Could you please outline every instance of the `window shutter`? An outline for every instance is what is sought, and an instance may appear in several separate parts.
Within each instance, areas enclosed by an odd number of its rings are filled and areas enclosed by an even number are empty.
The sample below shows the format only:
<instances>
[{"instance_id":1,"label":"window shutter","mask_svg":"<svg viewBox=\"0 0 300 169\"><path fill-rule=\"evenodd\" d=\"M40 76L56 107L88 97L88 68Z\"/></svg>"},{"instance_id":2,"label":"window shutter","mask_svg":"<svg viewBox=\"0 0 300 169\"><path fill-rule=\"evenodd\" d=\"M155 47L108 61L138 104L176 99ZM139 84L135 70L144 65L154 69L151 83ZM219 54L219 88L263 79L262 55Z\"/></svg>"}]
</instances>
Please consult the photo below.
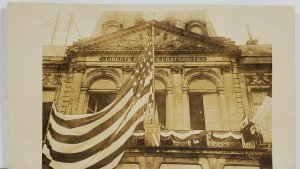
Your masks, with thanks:
<instances>
[{"instance_id":1,"label":"window shutter","mask_svg":"<svg viewBox=\"0 0 300 169\"><path fill-rule=\"evenodd\" d=\"M216 94L204 94L203 97L204 109L206 128L206 130L222 130L222 122L220 114L219 101L218 95Z\"/></svg>"}]
</instances>

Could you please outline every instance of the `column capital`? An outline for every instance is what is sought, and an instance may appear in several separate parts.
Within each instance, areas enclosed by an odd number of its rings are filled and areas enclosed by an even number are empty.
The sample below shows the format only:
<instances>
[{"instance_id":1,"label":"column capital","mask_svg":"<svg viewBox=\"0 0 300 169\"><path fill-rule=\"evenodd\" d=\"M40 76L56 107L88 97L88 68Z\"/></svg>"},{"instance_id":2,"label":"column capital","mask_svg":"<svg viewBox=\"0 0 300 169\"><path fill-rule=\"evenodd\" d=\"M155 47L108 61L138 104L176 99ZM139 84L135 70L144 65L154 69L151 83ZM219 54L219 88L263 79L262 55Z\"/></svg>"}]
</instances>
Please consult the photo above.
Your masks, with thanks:
<instances>
[{"instance_id":1,"label":"column capital","mask_svg":"<svg viewBox=\"0 0 300 169\"><path fill-rule=\"evenodd\" d=\"M168 94L172 94L173 92L173 88L171 87L167 87L166 90Z\"/></svg>"},{"instance_id":2,"label":"column capital","mask_svg":"<svg viewBox=\"0 0 300 169\"><path fill-rule=\"evenodd\" d=\"M89 88L83 87L82 86L81 91L82 93L86 93L88 89Z\"/></svg>"},{"instance_id":3,"label":"column capital","mask_svg":"<svg viewBox=\"0 0 300 169\"><path fill-rule=\"evenodd\" d=\"M178 74L182 74L183 72L183 66L181 65L171 65L170 68L172 74L176 74L174 73Z\"/></svg>"},{"instance_id":4,"label":"column capital","mask_svg":"<svg viewBox=\"0 0 300 169\"><path fill-rule=\"evenodd\" d=\"M188 87L182 87L182 91L183 93L187 93L188 91Z\"/></svg>"},{"instance_id":5,"label":"column capital","mask_svg":"<svg viewBox=\"0 0 300 169\"><path fill-rule=\"evenodd\" d=\"M220 94L224 94L225 92L225 91L224 87L218 87L217 90L219 93Z\"/></svg>"}]
</instances>

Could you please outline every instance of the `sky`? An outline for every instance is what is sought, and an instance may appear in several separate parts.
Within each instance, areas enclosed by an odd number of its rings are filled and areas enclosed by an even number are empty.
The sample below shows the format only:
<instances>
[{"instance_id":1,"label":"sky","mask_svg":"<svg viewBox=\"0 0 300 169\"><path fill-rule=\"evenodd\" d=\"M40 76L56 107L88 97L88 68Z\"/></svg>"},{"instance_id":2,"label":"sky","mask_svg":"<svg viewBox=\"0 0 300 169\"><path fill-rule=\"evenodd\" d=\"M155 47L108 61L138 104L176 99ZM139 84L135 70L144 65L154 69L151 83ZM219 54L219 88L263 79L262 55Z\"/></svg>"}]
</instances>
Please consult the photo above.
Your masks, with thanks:
<instances>
[{"instance_id":1,"label":"sky","mask_svg":"<svg viewBox=\"0 0 300 169\"><path fill-rule=\"evenodd\" d=\"M265 10L269 7L255 7L255 11L251 8L230 6L232 7L216 6L212 7L206 6L194 6L190 7L184 6L165 6L148 6L146 9L150 11L157 11L155 12L170 10L168 11L185 10L206 10L208 17L213 24L218 36L229 38L233 41L235 41L237 45L242 45L246 43L248 36L245 25L249 25L250 30L253 38L258 39L260 44L272 44L272 28L276 26L280 21L273 17L273 14L281 10L273 9ZM81 37L89 37L96 25L103 11L141 11L142 7L140 6L119 6L83 5L54 5L52 4L47 6L42 4L40 8L35 8L31 13L39 14L33 18L35 23L39 26L42 31L43 44L47 45L51 43L51 38L54 29L56 17L60 12L60 28L63 27L67 28L71 11L73 14L73 19L76 26L72 23L69 35L68 46ZM63 30L58 30L56 36L63 35L58 38L55 38L54 44L63 44L64 38L58 39L66 36L66 29ZM26 6L24 9L24 3L18 6L13 13L13 15L17 15L26 11Z\"/></svg>"}]
</instances>

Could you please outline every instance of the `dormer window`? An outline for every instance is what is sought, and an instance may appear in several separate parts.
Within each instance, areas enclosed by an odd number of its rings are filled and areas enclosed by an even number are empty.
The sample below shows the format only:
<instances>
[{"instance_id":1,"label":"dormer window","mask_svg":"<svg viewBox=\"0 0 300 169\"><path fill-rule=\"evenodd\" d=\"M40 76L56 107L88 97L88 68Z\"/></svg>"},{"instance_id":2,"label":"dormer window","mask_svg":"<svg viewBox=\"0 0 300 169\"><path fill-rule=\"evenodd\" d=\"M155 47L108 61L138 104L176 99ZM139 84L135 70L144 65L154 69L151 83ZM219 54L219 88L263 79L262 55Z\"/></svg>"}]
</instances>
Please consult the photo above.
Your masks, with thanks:
<instances>
[{"instance_id":1,"label":"dormer window","mask_svg":"<svg viewBox=\"0 0 300 169\"><path fill-rule=\"evenodd\" d=\"M113 20L108 20L110 21L105 21L107 22L103 23L102 28L102 33L103 35L108 34L119 31L119 30L123 28L123 25L122 24L118 22Z\"/></svg>"},{"instance_id":2,"label":"dormer window","mask_svg":"<svg viewBox=\"0 0 300 169\"><path fill-rule=\"evenodd\" d=\"M191 21L187 23L186 26L186 30L190 31L194 33L197 33L198 34L207 36L207 31L206 24L205 24L200 21Z\"/></svg>"},{"instance_id":3,"label":"dormer window","mask_svg":"<svg viewBox=\"0 0 300 169\"><path fill-rule=\"evenodd\" d=\"M199 26L192 26L190 30L190 31L198 34L203 35L202 28Z\"/></svg>"}]
</instances>

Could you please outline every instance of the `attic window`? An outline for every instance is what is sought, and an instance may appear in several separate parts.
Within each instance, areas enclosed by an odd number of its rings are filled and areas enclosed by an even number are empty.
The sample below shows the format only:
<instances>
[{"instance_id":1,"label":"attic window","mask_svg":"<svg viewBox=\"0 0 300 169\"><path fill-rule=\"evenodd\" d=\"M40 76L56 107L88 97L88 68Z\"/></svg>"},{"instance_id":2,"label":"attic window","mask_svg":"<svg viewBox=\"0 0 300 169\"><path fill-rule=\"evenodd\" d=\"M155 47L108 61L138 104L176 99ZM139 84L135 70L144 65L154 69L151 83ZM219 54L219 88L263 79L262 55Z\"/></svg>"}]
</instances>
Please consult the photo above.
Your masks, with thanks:
<instances>
[{"instance_id":1,"label":"attic window","mask_svg":"<svg viewBox=\"0 0 300 169\"><path fill-rule=\"evenodd\" d=\"M200 26L192 26L190 30L192 32L202 35L203 34L202 29Z\"/></svg>"},{"instance_id":2,"label":"attic window","mask_svg":"<svg viewBox=\"0 0 300 169\"><path fill-rule=\"evenodd\" d=\"M112 20L108 21L105 21L107 22L103 23L102 27L102 31L103 35L108 34L119 31L119 30L123 28L123 25L120 23L116 21Z\"/></svg>"},{"instance_id":3,"label":"attic window","mask_svg":"<svg viewBox=\"0 0 300 169\"><path fill-rule=\"evenodd\" d=\"M114 25L111 25L107 26L105 31L106 33L107 34L115 32L119 30L118 27L117 27Z\"/></svg>"},{"instance_id":4,"label":"attic window","mask_svg":"<svg viewBox=\"0 0 300 169\"><path fill-rule=\"evenodd\" d=\"M207 33L206 24L200 21L191 21L187 23L186 26L186 30L202 35L207 35Z\"/></svg>"}]
</instances>

